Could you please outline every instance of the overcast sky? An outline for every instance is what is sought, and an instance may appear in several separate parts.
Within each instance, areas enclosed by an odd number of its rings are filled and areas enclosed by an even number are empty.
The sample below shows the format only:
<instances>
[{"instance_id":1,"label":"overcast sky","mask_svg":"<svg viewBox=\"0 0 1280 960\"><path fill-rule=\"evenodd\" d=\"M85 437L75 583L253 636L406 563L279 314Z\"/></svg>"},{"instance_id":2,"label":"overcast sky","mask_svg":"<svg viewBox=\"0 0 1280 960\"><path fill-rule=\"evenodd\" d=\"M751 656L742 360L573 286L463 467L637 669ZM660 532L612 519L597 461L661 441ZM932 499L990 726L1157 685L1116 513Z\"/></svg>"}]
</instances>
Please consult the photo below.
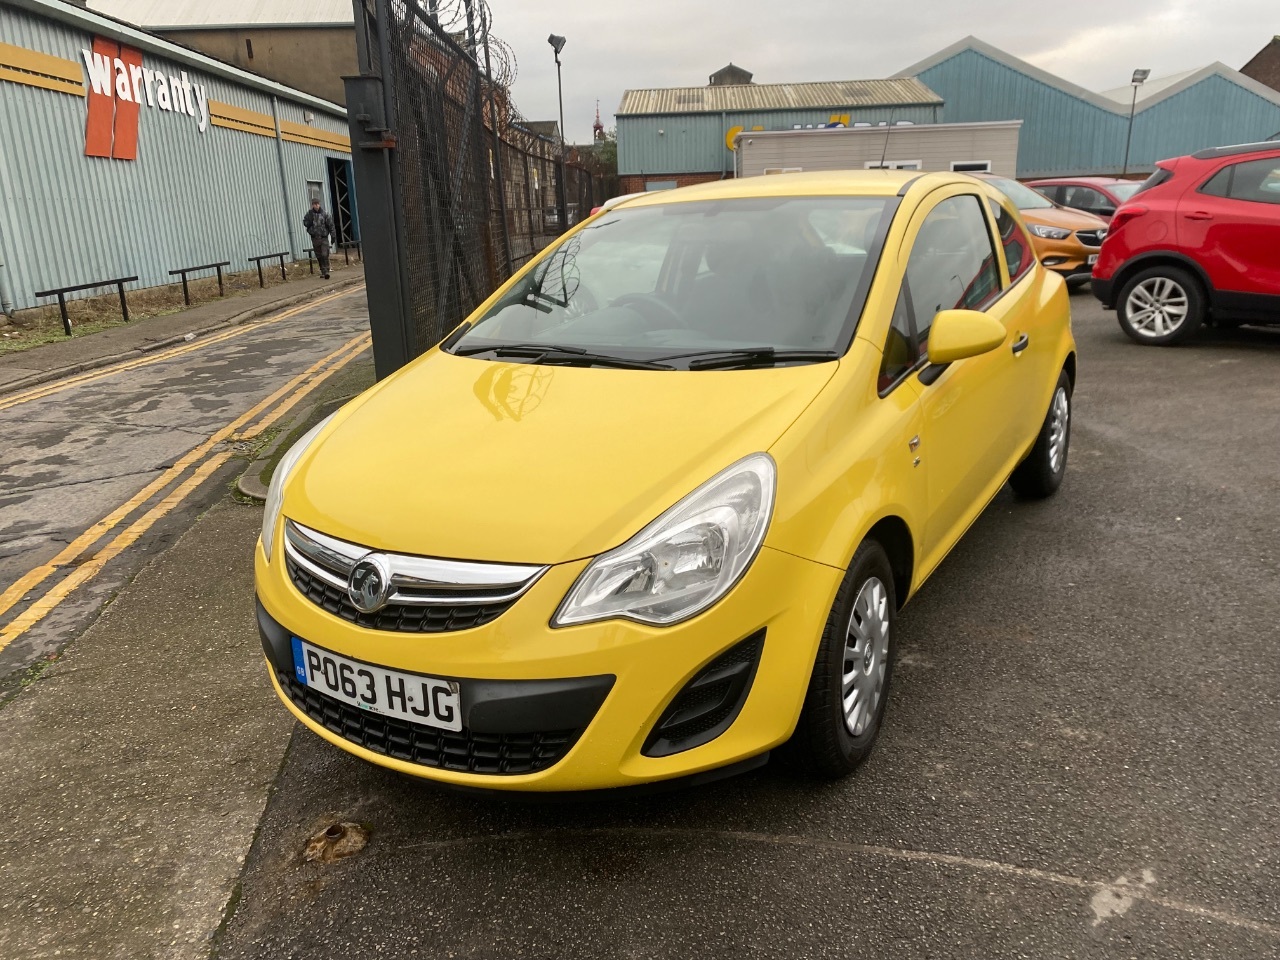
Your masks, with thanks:
<instances>
[{"instance_id":1,"label":"overcast sky","mask_svg":"<svg viewBox=\"0 0 1280 960\"><path fill-rule=\"evenodd\" d=\"M489 0L494 14L493 32L513 47L520 70L513 91L519 110L530 120L557 118L554 55L545 38L553 32L568 38L562 55L567 139L574 143L589 140L597 98L606 128L614 125L613 114L625 88L705 85L709 74L731 61L753 72L756 83L880 78L903 69L970 34L1088 89L1099 91L1127 83L1135 67L1151 68L1155 77L1197 68L1218 60L1238 69L1280 31L1280 3L1275 0L1084 0L1059 4L981 0L651 0L641 4L586 0Z\"/></svg>"}]
</instances>

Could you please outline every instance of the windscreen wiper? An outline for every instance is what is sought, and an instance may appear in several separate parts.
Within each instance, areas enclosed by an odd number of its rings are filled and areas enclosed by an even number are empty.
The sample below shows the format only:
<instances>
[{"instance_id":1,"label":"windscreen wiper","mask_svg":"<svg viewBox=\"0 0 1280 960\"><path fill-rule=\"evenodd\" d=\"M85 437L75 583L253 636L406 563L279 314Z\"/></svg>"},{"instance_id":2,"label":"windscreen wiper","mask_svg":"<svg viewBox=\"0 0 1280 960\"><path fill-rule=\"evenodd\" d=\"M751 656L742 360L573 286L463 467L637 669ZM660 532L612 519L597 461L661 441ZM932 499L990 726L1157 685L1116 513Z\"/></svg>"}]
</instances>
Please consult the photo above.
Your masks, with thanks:
<instances>
[{"instance_id":1,"label":"windscreen wiper","mask_svg":"<svg viewBox=\"0 0 1280 960\"><path fill-rule=\"evenodd\" d=\"M842 356L837 351L823 350L781 349L770 347L758 347L730 350L708 350L660 357L659 361L669 361L687 358L689 370L710 369L727 369L771 366L788 362L819 362L837 360Z\"/></svg>"},{"instance_id":2,"label":"windscreen wiper","mask_svg":"<svg viewBox=\"0 0 1280 960\"><path fill-rule=\"evenodd\" d=\"M573 366L606 366L624 369L671 370L673 366L665 362L636 360L604 354L597 354L579 347L532 343L512 343L493 346L478 346L468 347L455 351L456 355L467 356L491 354L496 358L511 358L528 359L533 362Z\"/></svg>"}]
</instances>

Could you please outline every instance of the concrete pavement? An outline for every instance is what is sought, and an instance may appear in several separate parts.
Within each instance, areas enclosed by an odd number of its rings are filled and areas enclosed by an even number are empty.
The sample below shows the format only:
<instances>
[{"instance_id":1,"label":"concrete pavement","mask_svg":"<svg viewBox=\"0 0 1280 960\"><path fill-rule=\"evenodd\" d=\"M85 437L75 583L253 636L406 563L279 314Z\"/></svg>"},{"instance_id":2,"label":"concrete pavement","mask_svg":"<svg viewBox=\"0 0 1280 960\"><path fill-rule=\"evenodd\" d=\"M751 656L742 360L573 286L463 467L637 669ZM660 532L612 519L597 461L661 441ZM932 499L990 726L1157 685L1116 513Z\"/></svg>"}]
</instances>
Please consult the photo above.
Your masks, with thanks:
<instances>
[{"instance_id":1,"label":"concrete pavement","mask_svg":"<svg viewBox=\"0 0 1280 960\"><path fill-rule=\"evenodd\" d=\"M29 349L0 355L0 397L65 376L127 360L223 330L362 282L364 273L362 263L344 264L335 264L328 281L318 274L200 304L171 314L146 318L86 335L78 335Z\"/></svg>"},{"instance_id":2,"label":"concrete pavement","mask_svg":"<svg viewBox=\"0 0 1280 960\"><path fill-rule=\"evenodd\" d=\"M1207 334L1191 347L1165 350L1132 346L1086 292L1073 297L1081 355L1070 469L1059 497L1028 505L1001 494L901 618L901 658L883 740L859 776L834 785L798 781L776 767L702 789L638 800L549 806L442 794L359 762L298 729L245 870L240 900L216 953L223 960L364 956L500 958L876 957L883 958L1163 958L1257 960L1280 955L1280 815L1274 796L1280 777L1280 662L1275 647L1280 611L1280 513L1269 478L1280 474L1280 445L1248 439L1280 436L1280 397L1274 387L1280 335L1256 330ZM311 831L335 820L357 820L373 829L366 851L331 867L304 863L298 854Z\"/></svg>"},{"instance_id":3,"label":"concrete pavement","mask_svg":"<svg viewBox=\"0 0 1280 960\"><path fill-rule=\"evenodd\" d=\"M900 619L902 649L883 741L857 777L834 785L799 781L775 766L705 788L646 798L551 806L444 794L357 761L288 723L266 684L252 619L249 562L259 509L223 501L116 597L101 619L0 713L0 803L14 818L0 849L0 957L170 957L311 958L338 957L597 958L604 957L1165 958L1257 960L1280 956L1279 696L1280 518L1272 483L1280 464L1280 397L1274 386L1280 334L1262 331L1210 332L1185 349L1161 350L1130 345L1087 293L1073 297L1081 357L1069 475L1058 498L1032 505L1000 495ZM366 850L332 866L303 863L300 850L311 832L341 818L370 826Z\"/></svg>"}]
</instances>

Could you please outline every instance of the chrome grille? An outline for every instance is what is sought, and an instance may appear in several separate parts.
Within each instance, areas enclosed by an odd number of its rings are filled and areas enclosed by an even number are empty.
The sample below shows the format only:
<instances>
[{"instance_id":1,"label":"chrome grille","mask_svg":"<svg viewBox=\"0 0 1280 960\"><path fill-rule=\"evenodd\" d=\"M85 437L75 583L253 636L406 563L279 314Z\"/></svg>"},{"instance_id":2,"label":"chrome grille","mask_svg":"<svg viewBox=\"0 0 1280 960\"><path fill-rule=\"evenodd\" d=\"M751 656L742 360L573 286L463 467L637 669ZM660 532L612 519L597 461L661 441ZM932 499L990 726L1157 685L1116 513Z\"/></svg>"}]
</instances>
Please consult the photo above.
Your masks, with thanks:
<instances>
[{"instance_id":1,"label":"chrome grille","mask_svg":"<svg viewBox=\"0 0 1280 960\"><path fill-rule=\"evenodd\" d=\"M507 610L548 568L539 566L466 562L380 552L328 536L286 519L284 542L286 565L290 580L304 597L334 615L365 628L395 632L432 633L468 629L490 622ZM390 572L391 591L383 608L368 613L358 610L348 598L347 587L352 568L362 559L376 553Z\"/></svg>"},{"instance_id":2,"label":"chrome grille","mask_svg":"<svg viewBox=\"0 0 1280 960\"><path fill-rule=\"evenodd\" d=\"M1090 247L1100 247L1107 233L1107 229L1099 229L1090 231L1077 231L1076 236L1083 245Z\"/></svg>"}]
</instances>

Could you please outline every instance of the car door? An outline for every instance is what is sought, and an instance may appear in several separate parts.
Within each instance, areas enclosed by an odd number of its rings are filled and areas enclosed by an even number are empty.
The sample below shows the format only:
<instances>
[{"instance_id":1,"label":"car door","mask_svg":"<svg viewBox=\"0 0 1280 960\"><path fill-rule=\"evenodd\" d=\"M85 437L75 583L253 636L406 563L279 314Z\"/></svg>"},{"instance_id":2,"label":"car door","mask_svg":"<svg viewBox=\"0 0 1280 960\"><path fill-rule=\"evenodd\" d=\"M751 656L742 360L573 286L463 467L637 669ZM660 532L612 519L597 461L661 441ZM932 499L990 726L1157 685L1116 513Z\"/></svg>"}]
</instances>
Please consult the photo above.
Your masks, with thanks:
<instances>
[{"instance_id":1,"label":"car door","mask_svg":"<svg viewBox=\"0 0 1280 960\"><path fill-rule=\"evenodd\" d=\"M1007 326L1006 343L988 353L942 366L926 365L916 374L923 420L917 454L926 472L928 515L923 536L922 570L931 570L1002 485L1018 454L1014 452L1023 432L1021 407L1026 405L1024 374L1020 359L1029 344L1020 340L1018 300L1004 296L1007 276L994 246L984 199L958 185L935 191L915 212L904 239L905 266L903 286L912 321L915 348L925 357L932 320L940 310L957 308L984 310Z\"/></svg>"},{"instance_id":2,"label":"car door","mask_svg":"<svg viewBox=\"0 0 1280 960\"><path fill-rule=\"evenodd\" d=\"M1187 192L1178 204L1178 237L1181 245L1193 251L1208 273L1212 284L1219 291L1280 296L1280 213L1280 156L1226 164L1196 190Z\"/></svg>"}]
</instances>

